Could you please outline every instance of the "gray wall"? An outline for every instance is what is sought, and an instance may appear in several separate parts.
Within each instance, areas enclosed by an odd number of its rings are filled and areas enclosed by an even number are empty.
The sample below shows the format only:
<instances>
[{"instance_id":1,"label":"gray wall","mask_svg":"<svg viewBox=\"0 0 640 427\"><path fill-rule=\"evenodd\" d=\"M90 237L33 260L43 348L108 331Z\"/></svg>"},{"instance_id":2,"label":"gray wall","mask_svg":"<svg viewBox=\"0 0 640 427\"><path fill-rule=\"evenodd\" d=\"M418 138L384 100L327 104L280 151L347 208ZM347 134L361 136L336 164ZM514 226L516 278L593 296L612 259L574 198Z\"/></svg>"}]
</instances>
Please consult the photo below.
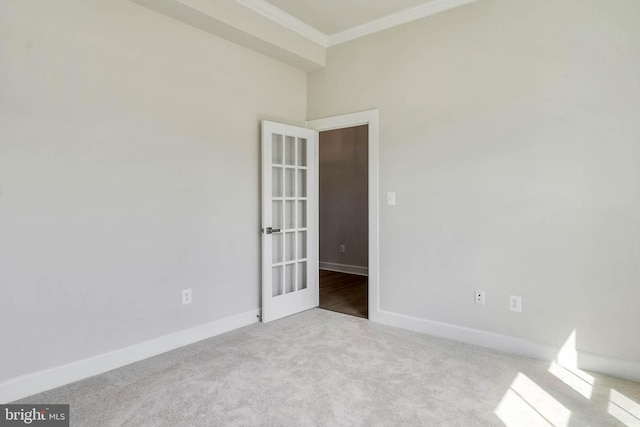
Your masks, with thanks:
<instances>
[{"instance_id":1,"label":"gray wall","mask_svg":"<svg viewBox=\"0 0 640 427\"><path fill-rule=\"evenodd\" d=\"M639 362L640 240L640 55L640 2L633 0L566 0L560 1L484 0L329 49L327 68L309 75L308 116L312 119L379 107L380 121L380 303L383 310L519 337L542 343L561 345L575 329L578 350ZM508 311L508 295L523 296L523 313ZM473 305L473 289L486 290L486 306ZM384 193L397 191L397 207L386 206Z\"/></svg>"},{"instance_id":2,"label":"gray wall","mask_svg":"<svg viewBox=\"0 0 640 427\"><path fill-rule=\"evenodd\" d=\"M125 0L0 0L0 285L0 337L1 347L0 380L60 365L259 308L259 120L266 119L304 124L306 105L306 75L299 70L223 40ZM181 288L193 288L193 304L182 307L180 300Z\"/></svg>"},{"instance_id":3,"label":"gray wall","mask_svg":"<svg viewBox=\"0 0 640 427\"><path fill-rule=\"evenodd\" d=\"M575 328L579 350L639 361L640 287L640 185L640 81L640 3L635 0L566 0L562 1L486 0L329 49L328 68L308 76L290 67L123 0L0 0L0 312L1 380L86 358L259 307L259 119L299 123L303 120L375 108L380 110L380 192L397 191L398 206L380 206L380 283L382 308L411 316L464 325L559 346ZM523 295L523 312L517 315L506 310L508 294ZM487 290L487 305L479 308L471 303L473 288ZM180 289L193 287L194 304L180 305Z\"/></svg>"},{"instance_id":4,"label":"gray wall","mask_svg":"<svg viewBox=\"0 0 640 427\"><path fill-rule=\"evenodd\" d=\"M320 262L362 267L368 267L368 199L367 195L368 183L368 126L358 126L354 127L321 132L319 136L319 174ZM341 244L345 244L345 253L340 253L339 248Z\"/></svg>"}]
</instances>

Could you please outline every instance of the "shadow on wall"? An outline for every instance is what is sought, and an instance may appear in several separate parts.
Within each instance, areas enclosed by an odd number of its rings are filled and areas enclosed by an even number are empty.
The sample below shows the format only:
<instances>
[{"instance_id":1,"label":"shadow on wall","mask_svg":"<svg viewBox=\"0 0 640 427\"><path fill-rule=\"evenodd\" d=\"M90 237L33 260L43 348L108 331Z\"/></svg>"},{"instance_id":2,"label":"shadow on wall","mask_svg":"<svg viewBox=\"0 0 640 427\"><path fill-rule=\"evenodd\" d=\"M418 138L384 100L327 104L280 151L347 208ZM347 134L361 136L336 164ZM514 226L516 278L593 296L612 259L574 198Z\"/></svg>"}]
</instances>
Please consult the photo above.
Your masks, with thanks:
<instances>
[{"instance_id":1,"label":"shadow on wall","mask_svg":"<svg viewBox=\"0 0 640 427\"><path fill-rule=\"evenodd\" d=\"M619 423L626 426L640 426L640 404L619 391L600 382L593 376L578 368L578 354L576 348L576 329L570 335L556 357L549 366L548 373L553 377L548 380L563 383L568 394L576 393L589 402L594 410L607 413ZM572 402L561 394L552 395L523 372L518 372L511 385L494 411L495 415L508 427L518 427L526 425L564 427L584 425L584 420L572 420Z\"/></svg>"}]
</instances>

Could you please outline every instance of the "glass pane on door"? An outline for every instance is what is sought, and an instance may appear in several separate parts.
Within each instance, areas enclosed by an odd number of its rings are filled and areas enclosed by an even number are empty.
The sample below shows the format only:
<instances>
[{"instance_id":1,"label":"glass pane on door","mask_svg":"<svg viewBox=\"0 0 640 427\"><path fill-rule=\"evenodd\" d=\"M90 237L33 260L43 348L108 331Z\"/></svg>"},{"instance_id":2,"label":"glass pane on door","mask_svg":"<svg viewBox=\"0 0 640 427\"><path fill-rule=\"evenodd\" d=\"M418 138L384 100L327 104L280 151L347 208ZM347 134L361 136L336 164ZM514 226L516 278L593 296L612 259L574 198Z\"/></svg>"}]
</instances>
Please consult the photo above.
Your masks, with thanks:
<instances>
[{"instance_id":1,"label":"glass pane on door","mask_svg":"<svg viewBox=\"0 0 640 427\"><path fill-rule=\"evenodd\" d=\"M295 267L296 267L295 263L293 264L287 264L286 267L285 281L286 283L286 293L296 292L296 283L295 285L296 280Z\"/></svg>"},{"instance_id":2,"label":"glass pane on door","mask_svg":"<svg viewBox=\"0 0 640 427\"><path fill-rule=\"evenodd\" d=\"M283 294L283 266L277 266L272 268L272 296L274 297L279 296Z\"/></svg>"},{"instance_id":3,"label":"glass pane on door","mask_svg":"<svg viewBox=\"0 0 640 427\"><path fill-rule=\"evenodd\" d=\"M272 167L272 197L283 197L283 169L280 167Z\"/></svg>"},{"instance_id":4,"label":"glass pane on door","mask_svg":"<svg viewBox=\"0 0 640 427\"><path fill-rule=\"evenodd\" d=\"M298 201L298 205L297 216L298 217L297 226L299 228L306 228L307 226L307 211L306 207L307 205L307 201L305 200L301 200L303 201Z\"/></svg>"},{"instance_id":5,"label":"glass pane on door","mask_svg":"<svg viewBox=\"0 0 640 427\"><path fill-rule=\"evenodd\" d=\"M298 253L298 259L306 259L307 257L307 235L306 231L302 231L298 232L298 241L297 245Z\"/></svg>"},{"instance_id":6,"label":"glass pane on door","mask_svg":"<svg viewBox=\"0 0 640 427\"><path fill-rule=\"evenodd\" d=\"M279 200L274 200L272 203L272 228L279 229L283 228L283 202Z\"/></svg>"},{"instance_id":7,"label":"glass pane on door","mask_svg":"<svg viewBox=\"0 0 640 427\"><path fill-rule=\"evenodd\" d=\"M283 136L274 133L272 143L272 163L275 165L283 165Z\"/></svg>"},{"instance_id":8,"label":"glass pane on door","mask_svg":"<svg viewBox=\"0 0 640 427\"><path fill-rule=\"evenodd\" d=\"M286 201L285 220L285 227L288 231L296 228L295 201L288 200Z\"/></svg>"},{"instance_id":9,"label":"glass pane on door","mask_svg":"<svg viewBox=\"0 0 640 427\"><path fill-rule=\"evenodd\" d=\"M298 179L297 196L302 197L307 197L307 180L306 173L307 173L306 169L299 169L297 172Z\"/></svg>"},{"instance_id":10,"label":"glass pane on door","mask_svg":"<svg viewBox=\"0 0 640 427\"><path fill-rule=\"evenodd\" d=\"M285 168L285 197L296 197L296 181L295 183L296 172L295 168Z\"/></svg>"},{"instance_id":11,"label":"glass pane on door","mask_svg":"<svg viewBox=\"0 0 640 427\"><path fill-rule=\"evenodd\" d=\"M300 166L307 166L307 140L303 138L299 138L298 141L297 157L298 157L297 165Z\"/></svg>"},{"instance_id":12,"label":"glass pane on door","mask_svg":"<svg viewBox=\"0 0 640 427\"><path fill-rule=\"evenodd\" d=\"M285 258L286 261L294 261L296 258L296 246L295 237L297 233L293 232L286 233L285 246L286 257Z\"/></svg>"},{"instance_id":13,"label":"glass pane on door","mask_svg":"<svg viewBox=\"0 0 640 427\"><path fill-rule=\"evenodd\" d=\"M272 263L276 264L283 262L283 243L282 234L274 234L272 238Z\"/></svg>"},{"instance_id":14,"label":"glass pane on door","mask_svg":"<svg viewBox=\"0 0 640 427\"><path fill-rule=\"evenodd\" d=\"M295 155L296 149L296 138L291 136L287 136L285 146L285 157L286 165L290 165L292 166L296 164L296 159Z\"/></svg>"},{"instance_id":15,"label":"glass pane on door","mask_svg":"<svg viewBox=\"0 0 640 427\"><path fill-rule=\"evenodd\" d=\"M307 288L307 262L299 262L297 267L298 276L298 280L297 284L298 286L298 290L302 290Z\"/></svg>"}]
</instances>

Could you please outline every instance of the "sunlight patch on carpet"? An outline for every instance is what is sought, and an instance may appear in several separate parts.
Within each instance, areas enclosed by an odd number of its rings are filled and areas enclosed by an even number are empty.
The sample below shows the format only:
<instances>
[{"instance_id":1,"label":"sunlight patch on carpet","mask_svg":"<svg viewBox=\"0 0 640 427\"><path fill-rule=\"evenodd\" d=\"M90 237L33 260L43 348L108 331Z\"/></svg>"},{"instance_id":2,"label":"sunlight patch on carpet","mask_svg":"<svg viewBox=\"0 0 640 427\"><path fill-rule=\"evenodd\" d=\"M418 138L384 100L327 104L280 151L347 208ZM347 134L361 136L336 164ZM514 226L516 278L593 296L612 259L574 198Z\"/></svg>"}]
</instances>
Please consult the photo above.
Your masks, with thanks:
<instances>
[{"instance_id":1,"label":"sunlight patch on carpet","mask_svg":"<svg viewBox=\"0 0 640 427\"><path fill-rule=\"evenodd\" d=\"M640 426L640 405L636 402L614 389L610 389L610 393L608 407L608 413L617 419L625 425L630 427L633 426Z\"/></svg>"},{"instance_id":2,"label":"sunlight patch on carpet","mask_svg":"<svg viewBox=\"0 0 640 427\"><path fill-rule=\"evenodd\" d=\"M572 412L564 406L524 374L519 372L494 412L507 427L534 426L568 427Z\"/></svg>"}]
</instances>

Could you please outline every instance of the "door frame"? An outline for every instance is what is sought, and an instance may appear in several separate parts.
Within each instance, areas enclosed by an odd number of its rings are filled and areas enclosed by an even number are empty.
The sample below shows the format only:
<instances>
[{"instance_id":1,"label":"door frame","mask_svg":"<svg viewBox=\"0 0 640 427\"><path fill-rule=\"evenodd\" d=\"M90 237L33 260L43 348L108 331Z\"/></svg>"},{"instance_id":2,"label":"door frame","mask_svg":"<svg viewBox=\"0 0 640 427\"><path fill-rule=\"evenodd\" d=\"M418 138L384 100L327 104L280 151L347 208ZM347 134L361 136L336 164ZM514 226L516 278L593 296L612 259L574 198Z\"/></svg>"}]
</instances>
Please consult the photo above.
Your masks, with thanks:
<instances>
[{"instance_id":1,"label":"door frame","mask_svg":"<svg viewBox=\"0 0 640 427\"><path fill-rule=\"evenodd\" d=\"M379 316L379 172L378 159L379 113L376 109L306 121L307 128L320 132L363 125L368 125L368 247L368 316L370 321L378 322ZM319 151L320 137L317 138L315 161L316 185L314 189L314 199L316 204L315 217L315 223L319 224L319 212L318 208L319 194ZM319 255L319 250L315 253Z\"/></svg>"}]
</instances>

